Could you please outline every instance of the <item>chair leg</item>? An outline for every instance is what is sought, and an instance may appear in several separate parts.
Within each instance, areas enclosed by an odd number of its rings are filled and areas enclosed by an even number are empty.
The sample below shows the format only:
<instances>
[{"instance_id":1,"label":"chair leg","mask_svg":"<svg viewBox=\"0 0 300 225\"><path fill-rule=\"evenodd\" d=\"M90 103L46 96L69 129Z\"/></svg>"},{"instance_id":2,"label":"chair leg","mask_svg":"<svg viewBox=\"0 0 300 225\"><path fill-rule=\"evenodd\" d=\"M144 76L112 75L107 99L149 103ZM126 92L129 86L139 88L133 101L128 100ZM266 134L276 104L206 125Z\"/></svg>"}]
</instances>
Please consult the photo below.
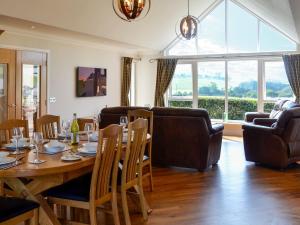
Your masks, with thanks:
<instances>
[{"instance_id":1,"label":"chair leg","mask_svg":"<svg viewBox=\"0 0 300 225\"><path fill-rule=\"evenodd\" d=\"M121 188L123 189L121 189L121 194L122 204L123 212L125 220L125 224L127 225L131 225L130 217L129 212L127 200L127 196L126 189Z\"/></svg>"},{"instance_id":2,"label":"chair leg","mask_svg":"<svg viewBox=\"0 0 300 225\"><path fill-rule=\"evenodd\" d=\"M97 211L95 206L91 206L89 210L90 214L90 224L93 225L97 225Z\"/></svg>"},{"instance_id":3,"label":"chair leg","mask_svg":"<svg viewBox=\"0 0 300 225\"><path fill-rule=\"evenodd\" d=\"M149 167L150 171L149 181L150 187L150 191L153 192L154 190L153 178L152 173L152 166L150 163Z\"/></svg>"},{"instance_id":4,"label":"chair leg","mask_svg":"<svg viewBox=\"0 0 300 225\"><path fill-rule=\"evenodd\" d=\"M147 211L146 207L147 209L146 204L147 206L146 201L144 195L142 184L141 181L139 184L135 186L136 191L137 190L140 202L140 205L142 213L144 220L148 220L148 215Z\"/></svg>"},{"instance_id":5,"label":"chair leg","mask_svg":"<svg viewBox=\"0 0 300 225\"><path fill-rule=\"evenodd\" d=\"M25 225L38 225L39 223L39 218L38 213L39 215L39 209L34 209L34 216L30 219L26 221L25 220Z\"/></svg>"},{"instance_id":6,"label":"chair leg","mask_svg":"<svg viewBox=\"0 0 300 225\"><path fill-rule=\"evenodd\" d=\"M113 193L112 196L112 209L114 224L116 225L120 225L119 215L118 212L117 193Z\"/></svg>"}]
</instances>

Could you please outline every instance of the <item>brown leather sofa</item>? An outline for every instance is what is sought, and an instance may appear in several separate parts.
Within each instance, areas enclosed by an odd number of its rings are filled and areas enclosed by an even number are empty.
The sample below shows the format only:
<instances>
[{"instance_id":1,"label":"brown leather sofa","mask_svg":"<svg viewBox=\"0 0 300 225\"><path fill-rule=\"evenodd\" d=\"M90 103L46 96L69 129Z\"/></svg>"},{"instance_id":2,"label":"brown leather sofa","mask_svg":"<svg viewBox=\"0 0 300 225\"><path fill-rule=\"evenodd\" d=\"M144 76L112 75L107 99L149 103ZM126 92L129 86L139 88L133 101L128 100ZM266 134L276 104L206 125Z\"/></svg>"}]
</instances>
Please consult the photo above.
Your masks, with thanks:
<instances>
[{"instance_id":1,"label":"brown leather sofa","mask_svg":"<svg viewBox=\"0 0 300 225\"><path fill-rule=\"evenodd\" d=\"M212 125L206 110L200 109L159 108L152 108L154 115L154 119L152 159L152 164L158 166L170 166L190 168L194 168L202 171L217 163L220 157L222 138L224 126L219 124L217 125ZM106 108L102 110L100 115L101 119L101 127L104 127L112 123L119 123L119 117L122 115L127 115L128 110L133 110L137 107L114 107L112 108Z\"/></svg>"},{"instance_id":2,"label":"brown leather sofa","mask_svg":"<svg viewBox=\"0 0 300 225\"><path fill-rule=\"evenodd\" d=\"M293 108L293 107L282 111L277 121L278 122L273 123L271 127L253 124L249 124L243 125L243 133L245 154L246 160L260 164L282 169L287 167L288 165L300 160L300 107Z\"/></svg>"},{"instance_id":3,"label":"brown leather sofa","mask_svg":"<svg viewBox=\"0 0 300 225\"><path fill-rule=\"evenodd\" d=\"M273 110L269 113L248 112L245 115L245 120L246 122L256 124L254 125L270 126L276 122L284 110L290 109L291 108L300 107L300 105L294 102L289 100L283 99L284 100L279 100L279 101L275 103Z\"/></svg>"}]
</instances>

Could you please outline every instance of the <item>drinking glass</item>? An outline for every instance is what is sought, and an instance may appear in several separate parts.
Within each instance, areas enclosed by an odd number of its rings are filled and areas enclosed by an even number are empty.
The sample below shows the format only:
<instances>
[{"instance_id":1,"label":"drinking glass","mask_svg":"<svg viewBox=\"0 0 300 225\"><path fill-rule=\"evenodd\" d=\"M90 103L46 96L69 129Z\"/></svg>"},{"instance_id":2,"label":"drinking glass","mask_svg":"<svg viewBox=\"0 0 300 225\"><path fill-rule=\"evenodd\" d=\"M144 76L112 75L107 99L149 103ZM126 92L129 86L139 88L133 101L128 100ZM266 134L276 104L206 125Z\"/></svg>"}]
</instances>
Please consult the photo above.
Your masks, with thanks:
<instances>
[{"instance_id":1,"label":"drinking glass","mask_svg":"<svg viewBox=\"0 0 300 225\"><path fill-rule=\"evenodd\" d=\"M23 138L23 128L21 127L16 127L18 128L13 128L13 140L16 146L15 145L16 149L16 150L12 153L16 155L16 163L18 163L18 157L20 153L19 146L19 140Z\"/></svg>"},{"instance_id":2,"label":"drinking glass","mask_svg":"<svg viewBox=\"0 0 300 225\"><path fill-rule=\"evenodd\" d=\"M84 131L87 133L87 138L89 144L90 141L90 134L93 130L93 123L85 123Z\"/></svg>"},{"instance_id":3,"label":"drinking glass","mask_svg":"<svg viewBox=\"0 0 300 225\"><path fill-rule=\"evenodd\" d=\"M67 143L68 141L68 132L70 128L71 124L70 120L63 120L62 123L62 127L65 133L65 137L63 141L63 142Z\"/></svg>"},{"instance_id":4,"label":"drinking glass","mask_svg":"<svg viewBox=\"0 0 300 225\"><path fill-rule=\"evenodd\" d=\"M124 127L125 128L126 127L128 123L128 119L127 116L121 116L120 119L120 125Z\"/></svg>"},{"instance_id":5,"label":"drinking glass","mask_svg":"<svg viewBox=\"0 0 300 225\"><path fill-rule=\"evenodd\" d=\"M35 159L30 163L36 164L40 164L46 161L44 160L40 160L39 157L39 150L42 146L43 142L43 134L40 132L34 132L33 135L33 142L35 146L35 151L36 149L35 154L36 152L35 157Z\"/></svg>"},{"instance_id":6,"label":"drinking glass","mask_svg":"<svg viewBox=\"0 0 300 225\"><path fill-rule=\"evenodd\" d=\"M98 112L96 112L95 114L94 112L93 119L94 127L95 131L98 131L98 129L100 121L100 116Z\"/></svg>"}]
</instances>

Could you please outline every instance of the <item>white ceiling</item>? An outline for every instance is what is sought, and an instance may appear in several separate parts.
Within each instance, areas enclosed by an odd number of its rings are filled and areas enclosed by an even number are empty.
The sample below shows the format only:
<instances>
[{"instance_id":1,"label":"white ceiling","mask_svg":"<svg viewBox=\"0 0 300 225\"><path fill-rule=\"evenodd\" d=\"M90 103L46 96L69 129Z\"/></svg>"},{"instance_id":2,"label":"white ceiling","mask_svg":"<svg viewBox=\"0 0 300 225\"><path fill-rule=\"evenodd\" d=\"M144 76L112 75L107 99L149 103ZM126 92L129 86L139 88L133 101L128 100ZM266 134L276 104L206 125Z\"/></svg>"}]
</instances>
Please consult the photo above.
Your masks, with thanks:
<instances>
[{"instance_id":1,"label":"white ceiling","mask_svg":"<svg viewBox=\"0 0 300 225\"><path fill-rule=\"evenodd\" d=\"M152 0L152 7L146 18L137 22L128 23L119 19L113 12L111 0L0 0L0 15L7 16L55 27L113 40L120 42L129 43L135 46L141 46L147 49L158 50L162 50L176 37L175 32L175 25L180 17L186 15L187 11L187 0ZM242 3L263 18L286 33L295 40L298 41L298 36L288 0L235 0ZM219 0L191 0L191 14L196 15L201 15L210 5ZM36 26L36 31L40 28Z\"/></svg>"}]
</instances>

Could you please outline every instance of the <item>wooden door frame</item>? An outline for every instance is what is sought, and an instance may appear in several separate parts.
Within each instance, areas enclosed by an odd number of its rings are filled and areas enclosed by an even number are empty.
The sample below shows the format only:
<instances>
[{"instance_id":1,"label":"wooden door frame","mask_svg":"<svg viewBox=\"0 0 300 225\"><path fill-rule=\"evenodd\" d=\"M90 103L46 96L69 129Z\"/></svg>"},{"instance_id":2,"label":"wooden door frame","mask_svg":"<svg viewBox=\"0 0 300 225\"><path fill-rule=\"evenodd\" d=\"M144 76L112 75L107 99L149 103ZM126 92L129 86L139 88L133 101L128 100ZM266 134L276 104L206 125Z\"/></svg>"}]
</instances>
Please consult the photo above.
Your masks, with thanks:
<instances>
[{"instance_id":1,"label":"wooden door frame","mask_svg":"<svg viewBox=\"0 0 300 225\"><path fill-rule=\"evenodd\" d=\"M3 64L7 64L7 115L7 119L12 119L16 118L16 92L11 90L16 90L16 50L0 48L0 63Z\"/></svg>"},{"instance_id":2,"label":"wooden door frame","mask_svg":"<svg viewBox=\"0 0 300 225\"><path fill-rule=\"evenodd\" d=\"M44 52L35 51L27 50L17 50L16 57L16 63L17 61L16 70L16 106L16 117L18 118L22 118L22 89L19 87L22 87L22 65L24 64L28 64L39 65L40 67L40 101L39 105L40 109L40 115L36 115L38 117L47 113L47 75L48 77L47 70L47 63L48 53Z\"/></svg>"}]
</instances>

